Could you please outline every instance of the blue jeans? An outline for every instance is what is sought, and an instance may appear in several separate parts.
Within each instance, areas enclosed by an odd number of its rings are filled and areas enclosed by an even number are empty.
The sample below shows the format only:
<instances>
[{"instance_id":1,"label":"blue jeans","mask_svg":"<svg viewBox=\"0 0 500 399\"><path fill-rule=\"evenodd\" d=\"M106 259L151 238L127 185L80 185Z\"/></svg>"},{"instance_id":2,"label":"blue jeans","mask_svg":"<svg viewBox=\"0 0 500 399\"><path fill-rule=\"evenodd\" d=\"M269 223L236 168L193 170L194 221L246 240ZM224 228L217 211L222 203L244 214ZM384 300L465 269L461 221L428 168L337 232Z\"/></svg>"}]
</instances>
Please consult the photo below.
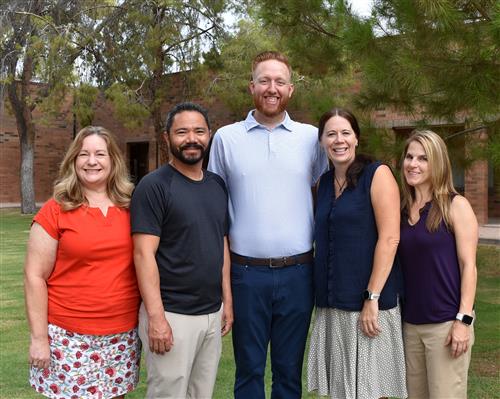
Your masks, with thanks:
<instances>
[{"instance_id":1,"label":"blue jeans","mask_svg":"<svg viewBox=\"0 0 500 399\"><path fill-rule=\"evenodd\" d=\"M271 348L272 389L271 399L300 399L302 388L302 364L313 304L312 264L302 264L280 268L271 268L264 266L250 266L233 263L231 269L231 276L234 312L235 319L232 332L234 353L236 365L234 395L236 399L265 399L264 378L267 350L269 343Z\"/></svg>"}]
</instances>

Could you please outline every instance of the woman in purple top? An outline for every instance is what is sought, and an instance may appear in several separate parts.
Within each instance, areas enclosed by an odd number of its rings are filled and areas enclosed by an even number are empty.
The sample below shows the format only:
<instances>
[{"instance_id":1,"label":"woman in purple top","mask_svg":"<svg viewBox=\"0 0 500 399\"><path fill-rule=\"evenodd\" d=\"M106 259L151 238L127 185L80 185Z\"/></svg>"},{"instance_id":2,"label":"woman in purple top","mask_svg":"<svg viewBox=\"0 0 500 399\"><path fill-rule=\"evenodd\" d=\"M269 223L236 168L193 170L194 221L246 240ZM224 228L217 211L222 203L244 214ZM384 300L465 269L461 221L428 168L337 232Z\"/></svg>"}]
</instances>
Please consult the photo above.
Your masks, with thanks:
<instances>
[{"instance_id":1,"label":"woman in purple top","mask_svg":"<svg viewBox=\"0 0 500 399\"><path fill-rule=\"evenodd\" d=\"M414 132L406 143L402 168L402 219L399 252L399 257L402 264L405 288L404 319L404 337L407 373L407 385L410 398L467 398L467 375L474 338L473 325L474 316L473 309L476 286L476 252L478 237L478 224L469 202L453 188L451 167L445 143L436 133L427 130Z\"/></svg>"}]
</instances>

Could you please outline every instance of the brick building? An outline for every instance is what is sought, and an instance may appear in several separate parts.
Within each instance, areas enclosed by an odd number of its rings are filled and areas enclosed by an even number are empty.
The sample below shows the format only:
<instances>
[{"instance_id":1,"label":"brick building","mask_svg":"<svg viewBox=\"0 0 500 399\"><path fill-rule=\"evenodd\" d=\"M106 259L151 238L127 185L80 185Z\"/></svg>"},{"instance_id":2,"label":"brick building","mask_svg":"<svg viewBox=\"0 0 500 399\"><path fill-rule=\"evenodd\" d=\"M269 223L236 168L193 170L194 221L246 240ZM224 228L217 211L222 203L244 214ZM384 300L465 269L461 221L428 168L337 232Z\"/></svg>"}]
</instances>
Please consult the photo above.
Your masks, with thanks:
<instances>
[{"instance_id":1,"label":"brick building","mask_svg":"<svg viewBox=\"0 0 500 399\"><path fill-rule=\"evenodd\" d=\"M57 175L59 164L69 144L79 129L71 110L72 98L68 98L63 105L57 118L47 121L42 121L42 115L35 110L34 117L37 130L35 145L35 187L36 201L42 203L50 197L54 180ZM101 94L95 104L95 113L93 124L104 127L116 134L129 166L131 174L135 179L160 166L160 149L151 123L147 121L139 129L128 129L115 117L112 105ZM493 171L486 160L479 160L464 168L454 163L454 180L457 187L470 201L481 225L500 218L500 176L493 176ZM0 206L14 206L20 203L19 167L20 163L19 140L14 116L8 111L8 107L2 107L0 115ZM371 114L371 121L375 126L392 129L395 135L406 136L415 126L415 120L403 114L380 108ZM230 113L222 103L215 101L208 105L213 131L223 125L242 119L246 115L235 115ZM183 81L174 73L171 83L171 94L162 106L165 113L176 102L184 100ZM487 131L479 131L469 135L454 151L463 152L467 151L467 140L487 140ZM445 129L449 132L464 130L464 124L449 125L439 121L433 121L430 128L437 131ZM292 109L290 113L298 119L307 121L307 116L302 112L296 112ZM193 101L203 104L203 100L194 98Z\"/></svg>"}]
</instances>

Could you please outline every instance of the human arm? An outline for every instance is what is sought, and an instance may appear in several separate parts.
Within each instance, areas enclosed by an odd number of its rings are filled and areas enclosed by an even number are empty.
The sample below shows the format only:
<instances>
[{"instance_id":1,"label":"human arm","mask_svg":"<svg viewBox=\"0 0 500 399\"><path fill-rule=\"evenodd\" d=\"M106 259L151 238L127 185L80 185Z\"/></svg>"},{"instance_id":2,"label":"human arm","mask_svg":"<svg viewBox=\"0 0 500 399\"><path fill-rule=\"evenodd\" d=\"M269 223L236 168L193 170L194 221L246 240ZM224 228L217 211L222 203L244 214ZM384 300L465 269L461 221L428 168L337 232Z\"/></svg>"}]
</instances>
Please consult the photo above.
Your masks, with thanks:
<instances>
[{"instance_id":1,"label":"human arm","mask_svg":"<svg viewBox=\"0 0 500 399\"><path fill-rule=\"evenodd\" d=\"M24 285L26 309L30 330L29 362L32 366L40 368L48 368L50 364L50 353L48 335L48 298L47 281L54 267L57 251L58 241L49 235L41 225L35 222L31 228L29 238L24 270Z\"/></svg>"},{"instance_id":2,"label":"human arm","mask_svg":"<svg viewBox=\"0 0 500 399\"><path fill-rule=\"evenodd\" d=\"M459 312L468 315L473 315L473 309L477 279L476 256L478 237L478 224L474 213L468 201L464 197L456 195L451 203L450 212L451 221L454 232L457 250L457 254L461 278L461 292ZM446 339L445 345L450 345L450 349L452 357L457 357L467 352L470 342L470 331L471 327L457 320L455 320Z\"/></svg>"},{"instance_id":3,"label":"human arm","mask_svg":"<svg viewBox=\"0 0 500 399\"><path fill-rule=\"evenodd\" d=\"M377 226L378 238L375 248L372 271L368 284L367 289L372 292L380 294L391 271L399 241L400 231L399 192L397 184L393 175L388 166L382 165L377 168L371 186L371 200ZM363 333L370 337L376 337L381 331L378 322L378 299L374 300L365 300L363 306L360 317L360 327Z\"/></svg>"},{"instance_id":4,"label":"human arm","mask_svg":"<svg viewBox=\"0 0 500 399\"><path fill-rule=\"evenodd\" d=\"M315 154L314 161L312 167L312 173L311 190L313 201L313 209L316 210L317 195L322 175L326 173L329 169L329 163L328 158L325 151L316 139L315 148Z\"/></svg>"},{"instance_id":5,"label":"human arm","mask_svg":"<svg viewBox=\"0 0 500 399\"><path fill-rule=\"evenodd\" d=\"M163 354L169 351L173 345L173 334L170 326L165 316L163 304L160 291L160 280L158 268L155 256L159 244L160 238L156 235L133 233L134 253L134 261L138 283L142 298L148 317L148 342L150 350L158 354Z\"/></svg>"},{"instance_id":6,"label":"human arm","mask_svg":"<svg viewBox=\"0 0 500 399\"><path fill-rule=\"evenodd\" d=\"M224 239L224 257L222 273L222 298L223 302L222 325L222 336L225 336L231 330L234 319L233 312L231 285L230 271L231 265L229 247L227 236Z\"/></svg>"},{"instance_id":7,"label":"human arm","mask_svg":"<svg viewBox=\"0 0 500 399\"><path fill-rule=\"evenodd\" d=\"M227 178L225 165L224 158L224 148L221 136L217 131L212 139L212 141L209 156L209 161L207 167L208 170L220 176L224 181L227 185Z\"/></svg>"}]
</instances>

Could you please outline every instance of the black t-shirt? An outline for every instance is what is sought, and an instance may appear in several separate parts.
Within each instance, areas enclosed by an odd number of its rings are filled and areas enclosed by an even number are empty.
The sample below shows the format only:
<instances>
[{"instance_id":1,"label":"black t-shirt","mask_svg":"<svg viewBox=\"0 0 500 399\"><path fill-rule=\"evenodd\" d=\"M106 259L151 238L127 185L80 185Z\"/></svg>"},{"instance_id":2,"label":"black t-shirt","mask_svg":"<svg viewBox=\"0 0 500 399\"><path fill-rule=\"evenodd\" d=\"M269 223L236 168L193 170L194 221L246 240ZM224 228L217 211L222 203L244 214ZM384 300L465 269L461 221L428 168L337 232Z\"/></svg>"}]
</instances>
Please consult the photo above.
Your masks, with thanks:
<instances>
[{"instance_id":1,"label":"black t-shirt","mask_svg":"<svg viewBox=\"0 0 500 399\"><path fill-rule=\"evenodd\" d=\"M141 233L154 235L160 237L160 241L156 256L159 271L161 296L165 310L171 312L192 315L206 314L215 312L220 309L222 293L223 239L227 234L228 224L227 206L228 196L224 182L218 175L204 170L204 178L200 181L194 181L185 176L169 165L165 165L145 176L134 190L130 208L132 233Z\"/></svg>"}]
</instances>

